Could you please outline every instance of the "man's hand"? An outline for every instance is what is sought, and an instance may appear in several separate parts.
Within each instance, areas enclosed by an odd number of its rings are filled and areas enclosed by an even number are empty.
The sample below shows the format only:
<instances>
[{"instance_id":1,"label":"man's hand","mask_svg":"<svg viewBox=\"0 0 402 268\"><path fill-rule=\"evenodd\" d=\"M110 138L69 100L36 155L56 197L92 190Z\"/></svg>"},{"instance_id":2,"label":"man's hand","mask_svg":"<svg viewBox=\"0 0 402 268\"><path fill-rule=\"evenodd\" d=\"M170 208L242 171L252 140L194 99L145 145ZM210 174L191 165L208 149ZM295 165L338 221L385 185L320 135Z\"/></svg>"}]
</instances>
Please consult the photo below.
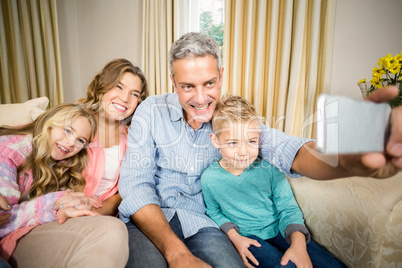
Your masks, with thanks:
<instances>
[{"instance_id":1,"label":"man's hand","mask_svg":"<svg viewBox=\"0 0 402 268\"><path fill-rule=\"evenodd\" d=\"M176 268L185 268L189 267L200 268L212 268L212 267L200 259L196 257L189 252L189 254L183 255L178 255L177 258L176 258L171 261L169 261L169 267Z\"/></svg>"},{"instance_id":2,"label":"man's hand","mask_svg":"<svg viewBox=\"0 0 402 268\"><path fill-rule=\"evenodd\" d=\"M386 153L349 154L337 155L324 155L318 152L314 142L308 142L300 148L292 164L292 170L302 175L313 179L326 180L338 178L357 176L379 178L387 178L396 174L402 170L402 106L392 109L391 116L391 134L386 146ZM374 91L367 99L367 101L380 102L385 102L393 98L397 95L398 91L397 87L392 86Z\"/></svg>"},{"instance_id":3,"label":"man's hand","mask_svg":"<svg viewBox=\"0 0 402 268\"><path fill-rule=\"evenodd\" d=\"M402 170L402 105L393 109L391 115L391 131L389 139L385 149L385 153L371 153L362 155L360 161L356 160L356 156L347 156L345 155L340 157L340 161L342 165L353 173L360 175L358 169L366 169L366 174L362 174L364 175L376 178L386 178L394 175ZM398 93L398 89L394 86L389 86L389 87L377 90L366 98L367 101L380 102L385 102L394 98Z\"/></svg>"},{"instance_id":4,"label":"man's hand","mask_svg":"<svg viewBox=\"0 0 402 268\"><path fill-rule=\"evenodd\" d=\"M260 264L249 250L249 247L252 245L256 247L261 247L261 246L256 240L245 237L239 234L235 229L230 229L227 234L231 241L234 245L244 263L247 268L252 268L253 266L249 263L248 259L252 261L256 267Z\"/></svg>"},{"instance_id":5,"label":"man's hand","mask_svg":"<svg viewBox=\"0 0 402 268\"><path fill-rule=\"evenodd\" d=\"M10 218L8 218L12 215L9 213L5 213L4 214L2 210L6 211L11 210L12 207L11 207L6 199L0 194L0 209L1 213L0 214L0 227L1 227L6 224L10 221Z\"/></svg>"}]
</instances>

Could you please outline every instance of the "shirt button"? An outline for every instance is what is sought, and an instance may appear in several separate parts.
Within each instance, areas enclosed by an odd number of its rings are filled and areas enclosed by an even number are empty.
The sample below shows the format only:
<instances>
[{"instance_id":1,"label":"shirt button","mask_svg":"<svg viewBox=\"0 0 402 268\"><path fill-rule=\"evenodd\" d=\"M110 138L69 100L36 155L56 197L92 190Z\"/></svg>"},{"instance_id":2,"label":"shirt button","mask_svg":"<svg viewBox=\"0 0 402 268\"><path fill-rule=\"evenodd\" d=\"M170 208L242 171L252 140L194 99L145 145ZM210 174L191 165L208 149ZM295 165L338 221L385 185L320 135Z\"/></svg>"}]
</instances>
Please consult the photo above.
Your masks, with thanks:
<instances>
[{"instance_id":1,"label":"shirt button","mask_svg":"<svg viewBox=\"0 0 402 268\"><path fill-rule=\"evenodd\" d=\"M196 144L193 144L194 149L196 146Z\"/></svg>"},{"instance_id":2,"label":"shirt button","mask_svg":"<svg viewBox=\"0 0 402 268\"><path fill-rule=\"evenodd\" d=\"M176 195L180 197L181 195L181 193L179 193Z\"/></svg>"},{"instance_id":3,"label":"shirt button","mask_svg":"<svg viewBox=\"0 0 402 268\"><path fill-rule=\"evenodd\" d=\"M194 168L192 167L189 169L192 171L194 171Z\"/></svg>"}]
</instances>

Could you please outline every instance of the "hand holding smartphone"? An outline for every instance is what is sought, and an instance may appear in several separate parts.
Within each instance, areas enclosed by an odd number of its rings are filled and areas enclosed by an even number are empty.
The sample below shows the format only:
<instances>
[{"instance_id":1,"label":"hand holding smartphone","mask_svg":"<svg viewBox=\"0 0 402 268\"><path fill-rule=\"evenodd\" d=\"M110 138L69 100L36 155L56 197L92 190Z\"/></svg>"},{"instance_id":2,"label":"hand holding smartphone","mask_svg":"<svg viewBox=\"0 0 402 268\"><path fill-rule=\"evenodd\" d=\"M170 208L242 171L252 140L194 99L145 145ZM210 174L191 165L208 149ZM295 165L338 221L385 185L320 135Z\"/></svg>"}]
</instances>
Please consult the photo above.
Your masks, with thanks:
<instances>
[{"instance_id":1,"label":"hand holding smartphone","mask_svg":"<svg viewBox=\"0 0 402 268\"><path fill-rule=\"evenodd\" d=\"M318 151L325 154L354 154L376 152L384 152L387 141L389 136L391 108L389 104L383 103L380 104L366 101L361 101L339 96L332 96L324 94L318 97L317 106L317 138L316 142Z\"/></svg>"}]
</instances>

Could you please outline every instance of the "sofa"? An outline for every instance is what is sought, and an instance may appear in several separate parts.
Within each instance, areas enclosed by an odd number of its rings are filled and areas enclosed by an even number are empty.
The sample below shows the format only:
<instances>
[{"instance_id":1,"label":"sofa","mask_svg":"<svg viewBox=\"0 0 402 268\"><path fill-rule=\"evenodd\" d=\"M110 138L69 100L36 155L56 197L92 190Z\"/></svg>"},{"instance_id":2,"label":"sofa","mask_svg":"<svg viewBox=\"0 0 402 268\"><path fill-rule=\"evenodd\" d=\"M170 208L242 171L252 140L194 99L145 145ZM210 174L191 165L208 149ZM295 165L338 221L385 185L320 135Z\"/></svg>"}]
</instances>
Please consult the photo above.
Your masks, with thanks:
<instances>
[{"instance_id":1,"label":"sofa","mask_svg":"<svg viewBox=\"0 0 402 268\"><path fill-rule=\"evenodd\" d=\"M332 254L341 260L349 267L393 267L398 268L402 267L402 172L389 179L378 179L355 177L324 181L313 180L305 177L299 178L288 178L296 199L304 215L307 226L314 240L323 246Z\"/></svg>"},{"instance_id":2,"label":"sofa","mask_svg":"<svg viewBox=\"0 0 402 268\"><path fill-rule=\"evenodd\" d=\"M326 181L313 180L305 177L299 178L288 178L296 199L304 215L308 227L314 240L322 245L332 254L341 260L349 267L391 267L402 268L402 173L388 179L355 178L348 178ZM0 125L6 125L25 124L31 122L42 112L46 109L49 101L45 96L24 103L0 105Z\"/></svg>"}]
</instances>

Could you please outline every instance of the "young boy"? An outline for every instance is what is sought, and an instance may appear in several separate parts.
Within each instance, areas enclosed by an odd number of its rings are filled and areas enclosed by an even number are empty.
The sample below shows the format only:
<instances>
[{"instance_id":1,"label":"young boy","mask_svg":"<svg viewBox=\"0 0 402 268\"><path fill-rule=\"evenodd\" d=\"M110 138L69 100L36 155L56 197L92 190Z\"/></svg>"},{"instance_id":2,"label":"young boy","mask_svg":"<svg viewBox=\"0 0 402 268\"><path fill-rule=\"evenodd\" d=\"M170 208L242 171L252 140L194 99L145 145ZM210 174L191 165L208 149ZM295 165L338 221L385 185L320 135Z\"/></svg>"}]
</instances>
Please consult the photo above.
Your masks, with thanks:
<instances>
[{"instance_id":1,"label":"young boy","mask_svg":"<svg viewBox=\"0 0 402 268\"><path fill-rule=\"evenodd\" d=\"M205 170L201 177L202 190L207 209L207 214L227 235L236 248L247 268L255 266L262 267L296 267L345 267L341 262L334 258L320 246L310 239L310 234L304 224L303 216L295 200L289 184L284 174L267 162L261 159L258 155L259 150L260 122L255 109L252 105L241 97L231 96L222 99L221 104L217 107L212 120L212 126L214 133L210 135L213 146L221 151L222 158Z\"/></svg>"}]
</instances>

